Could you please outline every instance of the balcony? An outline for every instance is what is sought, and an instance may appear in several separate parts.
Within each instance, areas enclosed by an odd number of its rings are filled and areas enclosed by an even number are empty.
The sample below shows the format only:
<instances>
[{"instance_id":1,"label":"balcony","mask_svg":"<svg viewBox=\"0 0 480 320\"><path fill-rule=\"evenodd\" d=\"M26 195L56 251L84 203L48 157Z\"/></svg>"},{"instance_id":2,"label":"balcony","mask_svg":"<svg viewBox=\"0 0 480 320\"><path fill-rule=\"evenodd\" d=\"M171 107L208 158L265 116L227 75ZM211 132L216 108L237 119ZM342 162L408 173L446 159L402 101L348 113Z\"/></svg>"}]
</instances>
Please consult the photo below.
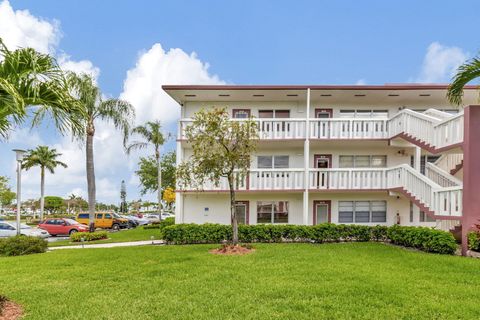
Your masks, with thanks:
<instances>
[{"instance_id":1,"label":"balcony","mask_svg":"<svg viewBox=\"0 0 480 320\"><path fill-rule=\"evenodd\" d=\"M258 125L260 139L269 141L302 140L308 138L314 140L366 140L391 139L400 137L433 153L437 153L441 149L456 147L463 142L463 132L464 118L463 113L453 116L431 108L423 113L405 109L388 119L382 118L315 118L309 119L307 128L307 119L294 118L274 119L253 119ZM192 119L180 119L178 138L185 141L185 128L192 123ZM232 119L232 121L245 121L241 119ZM441 112L442 118L436 114Z\"/></svg>"},{"instance_id":2,"label":"balcony","mask_svg":"<svg viewBox=\"0 0 480 320\"><path fill-rule=\"evenodd\" d=\"M293 169L253 169L245 174L237 173L235 177L235 189L240 192L265 191L298 191L303 192L306 186L310 192L321 191L319 192L334 191L338 192L366 190L375 191L394 191L403 194L413 202L430 214L438 216L462 216L462 186L443 187L413 169L408 165L404 164L395 167L387 168L343 168L321 169L309 169L307 173L308 178L305 182L305 170L301 168ZM199 191L216 192L227 192L229 189L227 180L223 178L217 186L211 182L204 183L202 188L198 189L186 187L182 191L195 192Z\"/></svg>"}]
</instances>

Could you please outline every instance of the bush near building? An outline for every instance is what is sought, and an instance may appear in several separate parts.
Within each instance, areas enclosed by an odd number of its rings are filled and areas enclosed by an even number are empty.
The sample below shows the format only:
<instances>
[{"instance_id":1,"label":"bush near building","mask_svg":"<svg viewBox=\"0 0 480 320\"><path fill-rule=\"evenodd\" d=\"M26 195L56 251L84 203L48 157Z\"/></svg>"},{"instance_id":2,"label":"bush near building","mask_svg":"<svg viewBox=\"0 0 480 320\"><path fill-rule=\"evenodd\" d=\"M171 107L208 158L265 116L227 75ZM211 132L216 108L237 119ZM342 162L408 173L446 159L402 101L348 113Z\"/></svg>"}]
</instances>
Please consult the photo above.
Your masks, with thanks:
<instances>
[{"instance_id":1,"label":"bush near building","mask_svg":"<svg viewBox=\"0 0 480 320\"><path fill-rule=\"evenodd\" d=\"M385 241L402 246L414 248L428 252L444 254L454 254L457 248L454 236L447 232L424 227L384 226L371 226L335 224L325 223L312 226L288 225L268 225L264 224L239 226L239 241L244 242L313 242L317 243L354 241L358 242L375 241ZM170 244L219 243L232 240L232 226L217 224L178 224L165 227L161 231L162 238Z\"/></svg>"}]
</instances>

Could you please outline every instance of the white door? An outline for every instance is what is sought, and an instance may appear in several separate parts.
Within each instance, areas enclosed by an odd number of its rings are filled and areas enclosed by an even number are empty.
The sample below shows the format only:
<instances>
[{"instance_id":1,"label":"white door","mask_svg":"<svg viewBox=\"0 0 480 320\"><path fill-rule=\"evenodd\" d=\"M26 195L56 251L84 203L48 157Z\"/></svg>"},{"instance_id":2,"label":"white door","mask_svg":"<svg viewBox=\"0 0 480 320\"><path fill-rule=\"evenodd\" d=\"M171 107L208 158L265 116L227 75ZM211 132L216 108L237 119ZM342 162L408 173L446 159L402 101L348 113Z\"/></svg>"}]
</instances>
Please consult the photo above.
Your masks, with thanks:
<instances>
[{"instance_id":1,"label":"white door","mask_svg":"<svg viewBox=\"0 0 480 320\"><path fill-rule=\"evenodd\" d=\"M236 215L238 223L239 224L247 224L247 205L244 203L236 203L235 206Z\"/></svg>"},{"instance_id":2,"label":"white door","mask_svg":"<svg viewBox=\"0 0 480 320\"><path fill-rule=\"evenodd\" d=\"M315 208L316 214L316 222L317 224L330 222L329 221L328 213L329 209L329 205L324 203L320 203L316 204L316 210Z\"/></svg>"}]
</instances>

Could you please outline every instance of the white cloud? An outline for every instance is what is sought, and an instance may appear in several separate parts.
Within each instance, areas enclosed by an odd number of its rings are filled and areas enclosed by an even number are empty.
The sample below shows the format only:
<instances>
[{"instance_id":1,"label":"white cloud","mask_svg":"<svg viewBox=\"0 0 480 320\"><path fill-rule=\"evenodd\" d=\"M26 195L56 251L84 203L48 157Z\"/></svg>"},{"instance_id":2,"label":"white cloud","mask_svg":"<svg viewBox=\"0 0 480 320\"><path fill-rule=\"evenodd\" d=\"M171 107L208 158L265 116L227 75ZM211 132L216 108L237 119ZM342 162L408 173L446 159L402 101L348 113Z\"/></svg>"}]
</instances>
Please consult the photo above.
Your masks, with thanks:
<instances>
[{"instance_id":1,"label":"white cloud","mask_svg":"<svg viewBox=\"0 0 480 320\"><path fill-rule=\"evenodd\" d=\"M61 37L58 21L48 21L44 19L33 16L28 10L18 10L14 11L8 0L0 2L0 36L8 48L15 49L18 47L31 47L43 53L54 53L56 47Z\"/></svg>"},{"instance_id":2,"label":"white cloud","mask_svg":"<svg viewBox=\"0 0 480 320\"><path fill-rule=\"evenodd\" d=\"M57 49L61 35L60 23L56 20L50 21L34 16L27 10L14 10L8 0L5 0L0 3L0 37L8 48L13 50L19 47L31 47L42 53L48 53L53 55L57 55L58 62L63 69L76 72L83 72L92 75L96 81L100 73L99 68L94 66L92 62L88 60L74 61L68 54L64 53L57 54Z\"/></svg>"},{"instance_id":3,"label":"white cloud","mask_svg":"<svg viewBox=\"0 0 480 320\"><path fill-rule=\"evenodd\" d=\"M133 104L136 109L138 124L151 119L161 119L166 126L175 122L180 115L180 107L160 88L164 84L223 84L224 82L208 71L209 65L199 59L195 53L189 54L178 48L165 51L158 42L147 51L141 53L135 66L127 72L121 97ZM0 5L0 35L11 49L18 47L32 47L42 52L55 55L63 68L77 72L86 72L98 78L101 70L88 60L75 61L67 54L57 47L61 37L60 24L55 21L49 21L33 16L27 11L14 11L8 1L2 1ZM94 143L94 153L97 193L97 201L118 203L121 179L129 182L129 198L138 197L137 177L133 174L139 155L144 155L146 151L127 158L124 152L121 135L111 124L97 122ZM40 144L48 144L63 155L59 159L67 164L68 168L58 168L54 175L46 174L46 195L67 195L72 193L86 197L86 189L85 156L84 147L72 141L70 137L65 137L52 141L51 136L41 136L26 129L19 129L13 133L10 142L30 148ZM23 173L23 199L39 198L39 169L35 168ZM5 160L6 166L0 169L0 174L5 174L11 177L15 177L15 164L12 155L12 162ZM12 149L12 145L0 146L0 150Z\"/></svg>"},{"instance_id":4,"label":"white cloud","mask_svg":"<svg viewBox=\"0 0 480 320\"><path fill-rule=\"evenodd\" d=\"M452 46L451 47L445 46L437 42L433 42L428 46L426 55L425 55L421 71L415 82L431 83L440 82L449 82L459 66L468 59L469 54L458 47Z\"/></svg>"},{"instance_id":5,"label":"white cloud","mask_svg":"<svg viewBox=\"0 0 480 320\"><path fill-rule=\"evenodd\" d=\"M359 85L366 85L367 83L365 79L360 79L354 84Z\"/></svg>"},{"instance_id":6,"label":"white cloud","mask_svg":"<svg viewBox=\"0 0 480 320\"><path fill-rule=\"evenodd\" d=\"M77 73L84 73L90 75L96 82L100 74L100 70L98 67L94 66L92 62L88 60L83 60L77 61L71 60L70 56L64 53L58 56L58 62L60 66L63 70L70 71Z\"/></svg>"},{"instance_id":7,"label":"white cloud","mask_svg":"<svg viewBox=\"0 0 480 320\"><path fill-rule=\"evenodd\" d=\"M178 119L180 114L180 107L162 90L161 86L165 84L225 84L215 75L211 75L208 70L209 65L201 61L194 52L189 54L178 48L174 48L167 51L163 49L160 43L156 43L150 49L139 56L136 66L127 72L127 76L124 82L124 87L121 98L126 100L133 104L136 109L138 123L142 123L151 119L159 119L165 124L172 123Z\"/></svg>"}]
</instances>

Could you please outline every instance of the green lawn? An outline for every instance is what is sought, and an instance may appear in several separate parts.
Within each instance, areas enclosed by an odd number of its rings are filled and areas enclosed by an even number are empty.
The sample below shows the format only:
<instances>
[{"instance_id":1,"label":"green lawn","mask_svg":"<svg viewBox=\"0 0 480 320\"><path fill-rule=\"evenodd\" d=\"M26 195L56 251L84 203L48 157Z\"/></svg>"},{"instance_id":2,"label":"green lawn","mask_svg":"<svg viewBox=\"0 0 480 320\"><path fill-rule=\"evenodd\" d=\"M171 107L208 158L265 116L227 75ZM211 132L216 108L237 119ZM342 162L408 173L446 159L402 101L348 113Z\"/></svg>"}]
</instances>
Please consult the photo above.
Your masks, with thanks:
<instances>
[{"instance_id":1,"label":"green lawn","mask_svg":"<svg viewBox=\"0 0 480 320\"><path fill-rule=\"evenodd\" d=\"M126 230L122 230L117 232L113 232L109 233L109 238L104 240L94 241L88 242L88 244L101 243L126 242L130 241L134 241L151 240L152 235L156 241L160 239L160 229L150 229L144 230L143 227L138 227L138 228ZM73 243L69 240L60 240L53 242L49 243L49 247L57 246L78 245L82 243Z\"/></svg>"},{"instance_id":2,"label":"green lawn","mask_svg":"<svg viewBox=\"0 0 480 320\"><path fill-rule=\"evenodd\" d=\"M259 244L255 253L245 256L218 256L207 253L211 245L183 246L158 246L100 249L63 250L24 257L0 258L0 292L23 305L27 314L25 319L262 319L480 319L480 260L422 253L377 243L314 244Z\"/></svg>"}]
</instances>

